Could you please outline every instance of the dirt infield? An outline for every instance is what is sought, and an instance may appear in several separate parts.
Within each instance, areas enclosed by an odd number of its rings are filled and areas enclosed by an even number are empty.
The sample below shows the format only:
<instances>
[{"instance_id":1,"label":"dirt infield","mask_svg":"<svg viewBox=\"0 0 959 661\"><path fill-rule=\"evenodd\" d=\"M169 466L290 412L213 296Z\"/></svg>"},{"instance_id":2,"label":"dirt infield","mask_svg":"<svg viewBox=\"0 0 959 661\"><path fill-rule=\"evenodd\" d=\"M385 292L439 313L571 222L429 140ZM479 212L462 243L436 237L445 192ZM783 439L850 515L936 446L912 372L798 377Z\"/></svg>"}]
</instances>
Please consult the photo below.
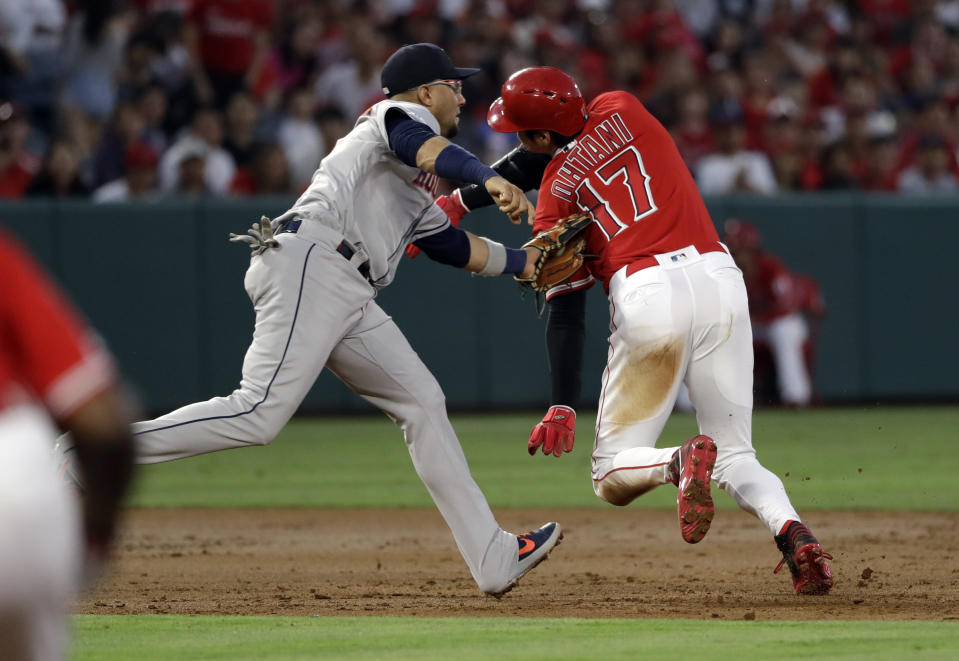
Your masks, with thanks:
<instances>
[{"instance_id":1,"label":"dirt infield","mask_svg":"<svg viewBox=\"0 0 959 661\"><path fill-rule=\"evenodd\" d=\"M553 519L563 523L566 538L550 558L499 601L478 592L440 516L433 510L135 510L128 515L114 571L76 605L76 613L142 614L153 613L212 614L617 617L788 620L819 619L959 620L959 514L813 512L806 520L836 559L831 563L838 582L830 596L805 598L792 594L788 573L772 574L780 557L771 539L754 518L740 512L720 511L705 541L693 547L681 542L674 512L610 509L500 511L497 518L505 528L519 532Z\"/></svg>"}]
</instances>

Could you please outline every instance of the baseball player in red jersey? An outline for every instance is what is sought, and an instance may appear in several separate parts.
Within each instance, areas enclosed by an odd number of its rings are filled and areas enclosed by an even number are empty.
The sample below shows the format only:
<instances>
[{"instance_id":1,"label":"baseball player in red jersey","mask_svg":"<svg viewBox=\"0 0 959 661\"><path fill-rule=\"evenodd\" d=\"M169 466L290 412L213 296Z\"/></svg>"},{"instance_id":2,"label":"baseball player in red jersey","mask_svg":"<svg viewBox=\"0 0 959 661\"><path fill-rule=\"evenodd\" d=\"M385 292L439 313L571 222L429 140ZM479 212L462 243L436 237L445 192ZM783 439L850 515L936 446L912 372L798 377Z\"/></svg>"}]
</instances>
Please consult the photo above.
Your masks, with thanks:
<instances>
[{"instance_id":1,"label":"baseball player in red jersey","mask_svg":"<svg viewBox=\"0 0 959 661\"><path fill-rule=\"evenodd\" d=\"M723 239L743 273L747 290L754 341L768 345L775 368L780 403L801 408L810 404L812 397L812 382L806 359L806 348L811 338L810 319L817 320L823 315L824 304L817 284L810 277L791 272L780 259L762 249L761 238L757 227L743 219L731 218L724 223Z\"/></svg>"},{"instance_id":2,"label":"baseball player in red jersey","mask_svg":"<svg viewBox=\"0 0 959 661\"><path fill-rule=\"evenodd\" d=\"M592 455L592 477L596 495L616 505L625 505L647 491L669 482L679 486L678 505L682 536L691 544L703 539L713 517L710 478L770 529L784 560L791 572L797 593L826 593L833 584L826 553L793 509L780 479L758 463L751 439L753 350L747 299L742 274L720 240L695 184L669 134L632 94L617 91L601 94L587 106L573 78L552 67L531 67L511 75L488 112L488 124L499 132L516 132L527 152L551 155L540 185L533 232L545 229L574 212L589 211L594 222L586 231L586 253L592 256L578 274L548 292L547 344L553 383L553 406L531 435L529 449L559 454L572 448L582 359L586 289L598 280L609 294L611 330ZM696 410L700 434L677 448L654 447L684 381Z\"/></svg>"},{"instance_id":3,"label":"baseball player in red jersey","mask_svg":"<svg viewBox=\"0 0 959 661\"><path fill-rule=\"evenodd\" d=\"M113 536L119 507L131 474L133 454L128 417L117 393L112 363L93 335L75 316L51 282L14 242L0 233L0 397L0 657L3 661L66 658L66 616L84 571L102 562ZM85 476L82 519L71 490L57 475L52 450L58 424L74 432L79 468Z\"/></svg>"}]
</instances>

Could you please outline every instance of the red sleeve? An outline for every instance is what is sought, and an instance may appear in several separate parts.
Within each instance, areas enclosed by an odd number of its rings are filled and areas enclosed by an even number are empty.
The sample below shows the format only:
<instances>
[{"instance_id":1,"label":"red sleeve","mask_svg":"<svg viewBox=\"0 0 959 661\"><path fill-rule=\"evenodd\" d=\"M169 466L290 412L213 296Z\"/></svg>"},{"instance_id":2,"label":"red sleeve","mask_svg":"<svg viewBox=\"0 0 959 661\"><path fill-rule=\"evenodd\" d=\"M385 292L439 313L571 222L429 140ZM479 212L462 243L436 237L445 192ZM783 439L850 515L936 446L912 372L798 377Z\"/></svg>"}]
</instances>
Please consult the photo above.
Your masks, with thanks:
<instances>
[{"instance_id":1,"label":"red sleeve","mask_svg":"<svg viewBox=\"0 0 959 661\"><path fill-rule=\"evenodd\" d=\"M192 0L189 7L185 13L184 20L191 23L200 23L205 8L206 0Z\"/></svg>"},{"instance_id":2,"label":"red sleeve","mask_svg":"<svg viewBox=\"0 0 959 661\"><path fill-rule=\"evenodd\" d=\"M746 283L753 317L757 323L767 323L773 320L799 311L802 306L802 293L794 276L780 260L768 254L763 254L758 278L751 283Z\"/></svg>"},{"instance_id":3,"label":"red sleeve","mask_svg":"<svg viewBox=\"0 0 959 661\"><path fill-rule=\"evenodd\" d=\"M541 193L538 197L532 233L534 235L551 228L561 219L573 212L559 208L558 200L555 196ZM544 175L543 181L547 181L547 175Z\"/></svg>"},{"instance_id":4,"label":"red sleeve","mask_svg":"<svg viewBox=\"0 0 959 661\"><path fill-rule=\"evenodd\" d=\"M88 329L52 282L20 247L4 235L0 234L0 279L3 283L0 295L0 343L12 370L12 376L41 399L55 419L63 419L113 383L114 373L111 361L93 333Z\"/></svg>"},{"instance_id":5,"label":"red sleeve","mask_svg":"<svg viewBox=\"0 0 959 661\"><path fill-rule=\"evenodd\" d=\"M273 13L271 3L266 0L262 0L253 6L251 16L253 24L262 29L268 30L272 28L273 20Z\"/></svg>"}]
</instances>

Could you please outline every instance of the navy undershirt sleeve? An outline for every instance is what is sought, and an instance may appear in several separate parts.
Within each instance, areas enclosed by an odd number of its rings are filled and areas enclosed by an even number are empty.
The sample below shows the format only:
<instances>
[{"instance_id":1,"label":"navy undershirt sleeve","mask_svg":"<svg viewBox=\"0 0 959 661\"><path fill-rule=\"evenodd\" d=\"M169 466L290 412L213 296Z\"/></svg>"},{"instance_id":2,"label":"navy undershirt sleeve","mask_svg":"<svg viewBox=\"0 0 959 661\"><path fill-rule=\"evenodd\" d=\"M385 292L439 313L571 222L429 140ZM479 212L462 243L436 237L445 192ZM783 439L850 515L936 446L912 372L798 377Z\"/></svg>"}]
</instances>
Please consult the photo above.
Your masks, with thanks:
<instances>
[{"instance_id":1,"label":"navy undershirt sleeve","mask_svg":"<svg viewBox=\"0 0 959 661\"><path fill-rule=\"evenodd\" d=\"M387 112L385 121L390 147L401 161L409 166L416 167L416 156L421 146L428 140L438 135L424 123L412 119L400 110L392 109Z\"/></svg>"},{"instance_id":2,"label":"navy undershirt sleeve","mask_svg":"<svg viewBox=\"0 0 959 661\"><path fill-rule=\"evenodd\" d=\"M581 392L583 357L585 341L586 290L576 290L554 296L549 303L549 314L546 330L546 342L551 380L551 404L561 404L576 408Z\"/></svg>"},{"instance_id":3,"label":"navy undershirt sleeve","mask_svg":"<svg viewBox=\"0 0 959 661\"><path fill-rule=\"evenodd\" d=\"M414 243L432 260L459 268L464 268L469 261L471 253L470 243L466 232L451 225L445 229L435 234L419 239Z\"/></svg>"},{"instance_id":4,"label":"navy undershirt sleeve","mask_svg":"<svg viewBox=\"0 0 959 661\"><path fill-rule=\"evenodd\" d=\"M385 122L390 147L402 162L416 168L416 156L419 150L426 141L438 135L425 124L412 119L401 111L393 109L387 111ZM495 171L478 160L473 154L454 144L449 144L438 154L434 167L435 173L442 177L472 184L482 185L488 179L497 175Z\"/></svg>"},{"instance_id":5,"label":"navy undershirt sleeve","mask_svg":"<svg viewBox=\"0 0 959 661\"><path fill-rule=\"evenodd\" d=\"M435 234L417 240L413 243L422 250L432 260L459 268L465 267L469 261L472 251L467 233L451 225L445 229ZM506 247L506 264L502 273L509 274L519 274L525 269L527 261L527 252L522 249L513 249Z\"/></svg>"},{"instance_id":6,"label":"navy undershirt sleeve","mask_svg":"<svg viewBox=\"0 0 959 661\"><path fill-rule=\"evenodd\" d=\"M434 168L437 175L446 178L474 184L482 185L490 178L497 176L496 171L482 163L470 152L454 144L448 144L439 154L436 159Z\"/></svg>"}]
</instances>

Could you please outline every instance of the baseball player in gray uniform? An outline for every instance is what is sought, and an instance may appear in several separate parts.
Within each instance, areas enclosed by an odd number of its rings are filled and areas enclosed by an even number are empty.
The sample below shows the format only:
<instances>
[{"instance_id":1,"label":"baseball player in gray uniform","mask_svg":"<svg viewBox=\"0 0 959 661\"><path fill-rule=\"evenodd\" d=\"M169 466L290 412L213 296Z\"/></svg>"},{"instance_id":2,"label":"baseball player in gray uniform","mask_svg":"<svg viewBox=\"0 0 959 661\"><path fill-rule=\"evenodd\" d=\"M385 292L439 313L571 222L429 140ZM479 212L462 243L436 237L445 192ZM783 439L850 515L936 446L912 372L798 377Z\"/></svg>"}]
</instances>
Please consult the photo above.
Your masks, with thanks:
<instances>
[{"instance_id":1,"label":"baseball player in gray uniform","mask_svg":"<svg viewBox=\"0 0 959 661\"><path fill-rule=\"evenodd\" d=\"M401 47L387 61L380 76L387 99L369 108L321 163L308 188L287 212L272 221L266 219L235 240L250 243L253 254L244 282L256 315L253 339L244 359L240 385L231 395L185 406L163 417L133 425L139 463L157 463L225 449L270 443L289 420L325 366L358 394L381 409L402 429L415 468L451 530L456 543L481 591L497 596L507 592L561 540L561 528L555 521L518 537L501 529L474 479L448 417L442 389L391 318L375 303L376 292L391 283L408 244L413 243L431 258L485 276L532 273L535 249L517 250L455 228L434 201L439 176L483 185L503 212L516 222L534 209L522 191L447 139L455 135L463 99L461 81L480 70L455 67L446 53L435 45L422 43ZM69 459L68 439L59 445Z\"/></svg>"}]
</instances>

